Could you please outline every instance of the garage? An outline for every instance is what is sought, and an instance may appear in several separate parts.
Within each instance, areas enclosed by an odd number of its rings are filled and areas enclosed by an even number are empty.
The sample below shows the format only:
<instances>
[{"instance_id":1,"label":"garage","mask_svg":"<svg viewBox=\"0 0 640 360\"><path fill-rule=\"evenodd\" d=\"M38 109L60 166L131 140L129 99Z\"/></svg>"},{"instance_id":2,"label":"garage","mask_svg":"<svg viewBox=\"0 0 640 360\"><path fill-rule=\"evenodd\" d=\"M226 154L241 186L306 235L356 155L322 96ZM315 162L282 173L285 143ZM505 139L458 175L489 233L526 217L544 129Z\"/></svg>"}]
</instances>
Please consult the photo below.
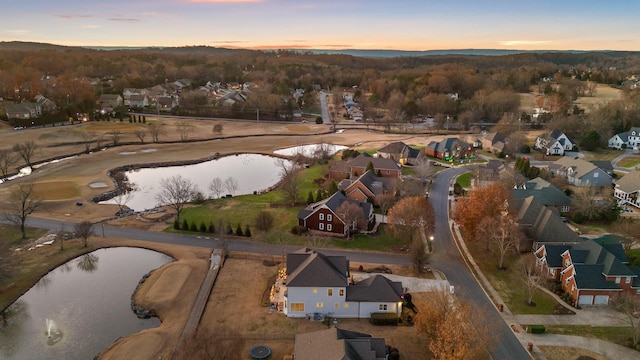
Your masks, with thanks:
<instances>
[{"instance_id":1,"label":"garage","mask_svg":"<svg viewBox=\"0 0 640 360\"><path fill-rule=\"evenodd\" d=\"M609 296L607 295L596 295L594 298L594 305L608 305L609 300Z\"/></svg>"},{"instance_id":2,"label":"garage","mask_svg":"<svg viewBox=\"0 0 640 360\"><path fill-rule=\"evenodd\" d=\"M593 295L580 295L578 300L578 304L581 305L592 305L593 303Z\"/></svg>"}]
</instances>

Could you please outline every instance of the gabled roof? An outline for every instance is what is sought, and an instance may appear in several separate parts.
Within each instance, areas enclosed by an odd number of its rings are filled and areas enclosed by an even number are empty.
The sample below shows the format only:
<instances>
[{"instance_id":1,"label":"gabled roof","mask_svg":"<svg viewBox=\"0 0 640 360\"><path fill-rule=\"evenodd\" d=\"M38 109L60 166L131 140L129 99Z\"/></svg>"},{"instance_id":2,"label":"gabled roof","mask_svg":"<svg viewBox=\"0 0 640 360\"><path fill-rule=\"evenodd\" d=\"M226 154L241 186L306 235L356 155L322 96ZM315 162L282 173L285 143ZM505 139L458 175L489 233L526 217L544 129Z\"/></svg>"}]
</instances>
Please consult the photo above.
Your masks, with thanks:
<instances>
[{"instance_id":1,"label":"gabled roof","mask_svg":"<svg viewBox=\"0 0 640 360\"><path fill-rule=\"evenodd\" d=\"M492 132L494 133L489 133L484 136L484 139L490 141L492 145L498 143L498 142L505 143L507 138L506 136L498 132Z\"/></svg>"},{"instance_id":2,"label":"gabled roof","mask_svg":"<svg viewBox=\"0 0 640 360\"><path fill-rule=\"evenodd\" d=\"M574 264L581 263L585 265L602 265L602 274L609 276L632 276L636 275L622 262L627 262L626 254L615 247L623 248L621 244L607 244L606 248L595 241L591 239L587 239L578 244L574 245L569 251ZM614 252L607 250L607 248L614 250ZM617 257L622 255L622 259Z\"/></svg>"},{"instance_id":3,"label":"gabled roof","mask_svg":"<svg viewBox=\"0 0 640 360\"><path fill-rule=\"evenodd\" d=\"M627 143L628 141L628 137L630 133L629 131L626 132L619 133L613 136L613 137L618 136L621 140L622 142Z\"/></svg>"},{"instance_id":4,"label":"gabled roof","mask_svg":"<svg viewBox=\"0 0 640 360\"><path fill-rule=\"evenodd\" d=\"M603 270L604 266L600 264L592 265L578 264L574 264L575 273L574 278L579 289L587 289L610 290L621 290L618 285L611 281L607 281L603 275Z\"/></svg>"},{"instance_id":5,"label":"gabled roof","mask_svg":"<svg viewBox=\"0 0 640 360\"><path fill-rule=\"evenodd\" d=\"M353 180L347 179L341 181L337 187L341 190L345 190L357 182L361 183L363 186L375 196L380 195L384 193L384 189L389 189L393 180L388 178L380 177L375 176L372 171L368 170L364 174L360 175L357 179Z\"/></svg>"},{"instance_id":6,"label":"gabled roof","mask_svg":"<svg viewBox=\"0 0 640 360\"><path fill-rule=\"evenodd\" d=\"M303 219L307 217L316 211L319 207L325 206L331 211L341 220L340 216L337 211L341 205L345 202L350 202L358 205L362 209L364 217L368 218L371 213L373 209L372 204L368 203L361 203L357 201L348 199L340 190L335 193L327 198L317 202L311 204L306 207L298 212L298 218Z\"/></svg>"},{"instance_id":7,"label":"gabled roof","mask_svg":"<svg viewBox=\"0 0 640 360\"><path fill-rule=\"evenodd\" d=\"M614 171L611 161L607 160L592 160L588 162L590 162L596 166L597 167L609 174L610 174Z\"/></svg>"},{"instance_id":8,"label":"gabled roof","mask_svg":"<svg viewBox=\"0 0 640 360\"><path fill-rule=\"evenodd\" d=\"M640 127L631 127L630 130L630 135L635 132L636 135L634 136L640 136Z\"/></svg>"},{"instance_id":9,"label":"gabled roof","mask_svg":"<svg viewBox=\"0 0 640 360\"><path fill-rule=\"evenodd\" d=\"M569 206L571 203L571 199L561 190L552 184L539 177L517 185L511 192L515 198L526 198L530 196L534 196L538 200L545 206Z\"/></svg>"},{"instance_id":10,"label":"gabled roof","mask_svg":"<svg viewBox=\"0 0 640 360\"><path fill-rule=\"evenodd\" d=\"M384 153L395 154L401 154L405 155L409 158L415 158L419 155L420 151L409 146L402 142L394 142L389 144L378 150L378 152Z\"/></svg>"},{"instance_id":11,"label":"gabled roof","mask_svg":"<svg viewBox=\"0 0 640 360\"><path fill-rule=\"evenodd\" d=\"M545 247L547 267L552 268L563 268L562 259L562 254L571 248L571 245L554 245L548 244L550 245L542 245Z\"/></svg>"},{"instance_id":12,"label":"gabled roof","mask_svg":"<svg viewBox=\"0 0 640 360\"><path fill-rule=\"evenodd\" d=\"M518 223L522 226L529 226L530 230L527 232L537 243L550 243L573 244L581 241L578 235L569 228L561 219L557 212L544 206L542 202L538 200L533 196L522 199L515 199L510 205L513 210L517 212Z\"/></svg>"},{"instance_id":13,"label":"gabled roof","mask_svg":"<svg viewBox=\"0 0 640 360\"><path fill-rule=\"evenodd\" d=\"M344 287L348 286L348 261L345 256L326 256L313 250L305 248L293 253L287 254L287 287Z\"/></svg>"},{"instance_id":14,"label":"gabled roof","mask_svg":"<svg viewBox=\"0 0 640 360\"><path fill-rule=\"evenodd\" d=\"M580 178L598 168L597 166L590 162L579 158L575 158L564 156L553 162L556 164L561 166L560 170L566 170L570 168L572 169L574 174L573 177ZM605 171L604 174L608 175Z\"/></svg>"},{"instance_id":15,"label":"gabled roof","mask_svg":"<svg viewBox=\"0 0 640 360\"><path fill-rule=\"evenodd\" d=\"M398 170L399 168L398 164L393 159L383 158L378 158L372 157L366 153L362 153L355 158L348 162L349 167L366 167L370 161L373 165L375 170Z\"/></svg>"},{"instance_id":16,"label":"gabled roof","mask_svg":"<svg viewBox=\"0 0 640 360\"><path fill-rule=\"evenodd\" d=\"M626 193L632 193L640 190L640 170L634 169L616 181L616 189L620 190Z\"/></svg>"},{"instance_id":17,"label":"gabled roof","mask_svg":"<svg viewBox=\"0 0 640 360\"><path fill-rule=\"evenodd\" d=\"M377 275L372 277L368 278L348 287L346 297L346 301L375 302L396 302L400 300L402 295L402 282L394 282L381 275Z\"/></svg>"},{"instance_id":18,"label":"gabled roof","mask_svg":"<svg viewBox=\"0 0 640 360\"><path fill-rule=\"evenodd\" d=\"M470 146L468 143L458 138L451 137L443 139L439 142L431 142L427 147L436 151L443 153L447 151L452 151L456 146L460 146L462 150L469 148Z\"/></svg>"},{"instance_id":19,"label":"gabled roof","mask_svg":"<svg viewBox=\"0 0 640 360\"><path fill-rule=\"evenodd\" d=\"M371 335L344 330L333 327L323 330L300 334L296 334L294 352L296 360L383 360L387 358L387 347L383 338L373 338Z\"/></svg>"}]
</instances>

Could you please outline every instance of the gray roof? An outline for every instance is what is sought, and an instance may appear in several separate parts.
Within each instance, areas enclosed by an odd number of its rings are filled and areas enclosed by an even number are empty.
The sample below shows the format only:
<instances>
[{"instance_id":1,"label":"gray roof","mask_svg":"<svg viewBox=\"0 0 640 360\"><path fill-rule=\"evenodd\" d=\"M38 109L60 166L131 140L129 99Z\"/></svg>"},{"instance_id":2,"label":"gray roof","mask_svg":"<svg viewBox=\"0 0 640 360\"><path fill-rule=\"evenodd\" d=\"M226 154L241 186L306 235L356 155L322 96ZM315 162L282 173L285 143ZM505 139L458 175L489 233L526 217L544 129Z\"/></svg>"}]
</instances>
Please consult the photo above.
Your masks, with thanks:
<instances>
[{"instance_id":1,"label":"gray roof","mask_svg":"<svg viewBox=\"0 0 640 360\"><path fill-rule=\"evenodd\" d=\"M592 160L590 162L602 170L609 174L612 174L614 169L612 164L611 161L607 160Z\"/></svg>"},{"instance_id":2,"label":"gray roof","mask_svg":"<svg viewBox=\"0 0 640 360\"><path fill-rule=\"evenodd\" d=\"M346 301L375 302L395 302L399 301L402 295L402 282L394 282L381 275L377 275L372 277L368 278L348 287L346 297Z\"/></svg>"},{"instance_id":3,"label":"gray roof","mask_svg":"<svg viewBox=\"0 0 640 360\"><path fill-rule=\"evenodd\" d=\"M539 177L520 184L517 184L515 189L511 192L514 198L526 198L530 196L534 196L538 200L545 206L569 206L571 203L571 199L561 190L552 184Z\"/></svg>"},{"instance_id":4,"label":"gray roof","mask_svg":"<svg viewBox=\"0 0 640 360\"><path fill-rule=\"evenodd\" d=\"M400 168L395 160L386 158L379 158L371 157L368 153L363 153L358 156L350 161L348 163L350 167L365 167L365 169L370 161L373 165L375 170L397 170Z\"/></svg>"},{"instance_id":5,"label":"gray roof","mask_svg":"<svg viewBox=\"0 0 640 360\"><path fill-rule=\"evenodd\" d=\"M378 152L382 153L395 154L401 154L409 158L417 158L420 152L420 149L415 149L409 146L402 142L394 142L389 144L378 150Z\"/></svg>"},{"instance_id":6,"label":"gray roof","mask_svg":"<svg viewBox=\"0 0 640 360\"><path fill-rule=\"evenodd\" d=\"M522 199L515 199L511 205L512 209L517 212L518 223L526 229L527 235L533 238L537 243L552 244L572 244L579 243L581 240L578 235L569 228L562 220L555 209L551 209L544 206L542 202L538 200L533 196Z\"/></svg>"},{"instance_id":7,"label":"gray roof","mask_svg":"<svg viewBox=\"0 0 640 360\"><path fill-rule=\"evenodd\" d=\"M591 239L587 239L569 249L573 263L582 263L586 265L602 265L602 273L608 276L636 276L624 263L628 261L620 243L616 244L607 244L606 247ZM577 250L575 257L573 253ZM608 250L609 249L613 250L613 252Z\"/></svg>"},{"instance_id":8,"label":"gray roof","mask_svg":"<svg viewBox=\"0 0 640 360\"><path fill-rule=\"evenodd\" d=\"M303 360L383 360L387 358L387 347L383 338L374 338L370 335L341 329L334 327L327 329L308 333L296 334L294 353L296 359Z\"/></svg>"},{"instance_id":9,"label":"gray roof","mask_svg":"<svg viewBox=\"0 0 640 360\"><path fill-rule=\"evenodd\" d=\"M640 170L635 169L631 171L616 181L616 188L626 193L632 193L640 190Z\"/></svg>"},{"instance_id":10,"label":"gray roof","mask_svg":"<svg viewBox=\"0 0 640 360\"><path fill-rule=\"evenodd\" d=\"M610 290L622 290L618 285L611 281L607 281L603 275L603 265L599 264L594 265L574 264L575 274L574 279L575 277L576 284L579 289L587 289Z\"/></svg>"},{"instance_id":11,"label":"gray roof","mask_svg":"<svg viewBox=\"0 0 640 360\"><path fill-rule=\"evenodd\" d=\"M599 168L591 162L579 158L575 158L564 156L553 162L557 165L560 165L560 171L567 171L570 167L573 171L573 177L580 178L594 170Z\"/></svg>"},{"instance_id":12,"label":"gray roof","mask_svg":"<svg viewBox=\"0 0 640 360\"><path fill-rule=\"evenodd\" d=\"M348 277L349 263L345 256L326 256L320 253L310 249L305 248L295 252L287 254L287 287L344 287L348 286Z\"/></svg>"},{"instance_id":13,"label":"gray roof","mask_svg":"<svg viewBox=\"0 0 640 360\"><path fill-rule=\"evenodd\" d=\"M363 216L368 219L373 209L372 204L368 203L361 203L357 201L348 199L341 191L338 191L329 197L318 202L313 203L298 212L298 219L303 219L307 217L316 211L320 207L324 205L328 208L341 220L343 219L340 216L337 211L340 206L345 202L348 202L359 205L363 212Z\"/></svg>"}]
</instances>

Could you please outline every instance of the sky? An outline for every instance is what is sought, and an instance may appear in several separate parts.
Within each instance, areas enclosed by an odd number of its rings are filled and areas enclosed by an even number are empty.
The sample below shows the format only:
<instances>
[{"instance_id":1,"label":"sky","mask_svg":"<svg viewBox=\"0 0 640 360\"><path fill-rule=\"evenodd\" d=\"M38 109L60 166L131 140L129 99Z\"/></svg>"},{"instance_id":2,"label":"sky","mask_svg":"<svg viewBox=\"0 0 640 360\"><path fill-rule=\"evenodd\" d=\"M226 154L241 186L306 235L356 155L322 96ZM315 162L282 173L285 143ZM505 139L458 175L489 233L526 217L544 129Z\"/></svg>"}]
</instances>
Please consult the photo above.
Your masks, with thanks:
<instances>
[{"instance_id":1,"label":"sky","mask_svg":"<svg viewBox=\"0 0 640 360\"><path fill-rule=\"evenodd\" d=\"M8 1L0 6L0 41L18 41L39 42L71 46L107 46L124 47L161 46L204 46L257 49L377 49L400 50L485 49L542 50L627 50L640 51L640 0L595 1L591 0L388 0L55 0Z\"/></svg>"}]
</instances>

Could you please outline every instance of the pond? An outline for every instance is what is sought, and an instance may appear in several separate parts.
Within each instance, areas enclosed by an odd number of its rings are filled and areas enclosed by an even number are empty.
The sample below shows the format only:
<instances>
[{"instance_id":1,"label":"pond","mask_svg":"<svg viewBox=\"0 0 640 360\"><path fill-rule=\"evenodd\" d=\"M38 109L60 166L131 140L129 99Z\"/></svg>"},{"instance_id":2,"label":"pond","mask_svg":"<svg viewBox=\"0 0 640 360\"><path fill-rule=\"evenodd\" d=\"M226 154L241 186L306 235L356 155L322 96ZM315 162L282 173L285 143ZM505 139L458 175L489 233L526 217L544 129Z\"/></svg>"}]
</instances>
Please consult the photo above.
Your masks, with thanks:
<instances>
[{"instance_id":1,"label":"pond","mask_svg":"<svg viewBox=\"0 0 640 360\"><path fill-rule=\"evenodd\" d=\"M141 211L157 207L156 194L161 190L160 183L161 179L178 175L191 180L206 197L211 197L209 185L214 178L220 178L223 182L229 178L236 179L238 188L234 191L227 191L223 194L237 195L250 194L254 192L261 192L278 183L280 176L281 169L277 164L280 159L272 156L253 154L239 154L191 165L136 169L126 172L129 183L135 185L135 190L127 197L126 206L135 211ZM117 204L116 198L100 203Z\"/></svg>"},{"instance_id":2,"label":"pond","mask_svg":"<svg viewBox=\"0 0 640 360\"><path fill-rule=\"evenodd\" d=\"M309 144L307 145L302 145L281 149L274 151L275 154L283 155L288 156L292 156L297 154L301 154L307 157L315 157L316 151L325 151L329 155L333 155L339 151L344 150L348 148L347 146L328 144Z\"/></svg>"},{"instance_id":3,"label":"pond","mask_svg":"<svg viewBox=\"0 0 640 360\"><path fill-rule=\"evenodd\" d=\"M173 260L172 258L163 254L145 249L120 247L98 250L70 261L52 271L9 307L6 327L0 324L0 359L92 359L120 337L124 337L144 329L158 326L160 322L158 318L139 319L131 309L131 296L141 278L147 273Z\"/></svg>"}]
</instances>

